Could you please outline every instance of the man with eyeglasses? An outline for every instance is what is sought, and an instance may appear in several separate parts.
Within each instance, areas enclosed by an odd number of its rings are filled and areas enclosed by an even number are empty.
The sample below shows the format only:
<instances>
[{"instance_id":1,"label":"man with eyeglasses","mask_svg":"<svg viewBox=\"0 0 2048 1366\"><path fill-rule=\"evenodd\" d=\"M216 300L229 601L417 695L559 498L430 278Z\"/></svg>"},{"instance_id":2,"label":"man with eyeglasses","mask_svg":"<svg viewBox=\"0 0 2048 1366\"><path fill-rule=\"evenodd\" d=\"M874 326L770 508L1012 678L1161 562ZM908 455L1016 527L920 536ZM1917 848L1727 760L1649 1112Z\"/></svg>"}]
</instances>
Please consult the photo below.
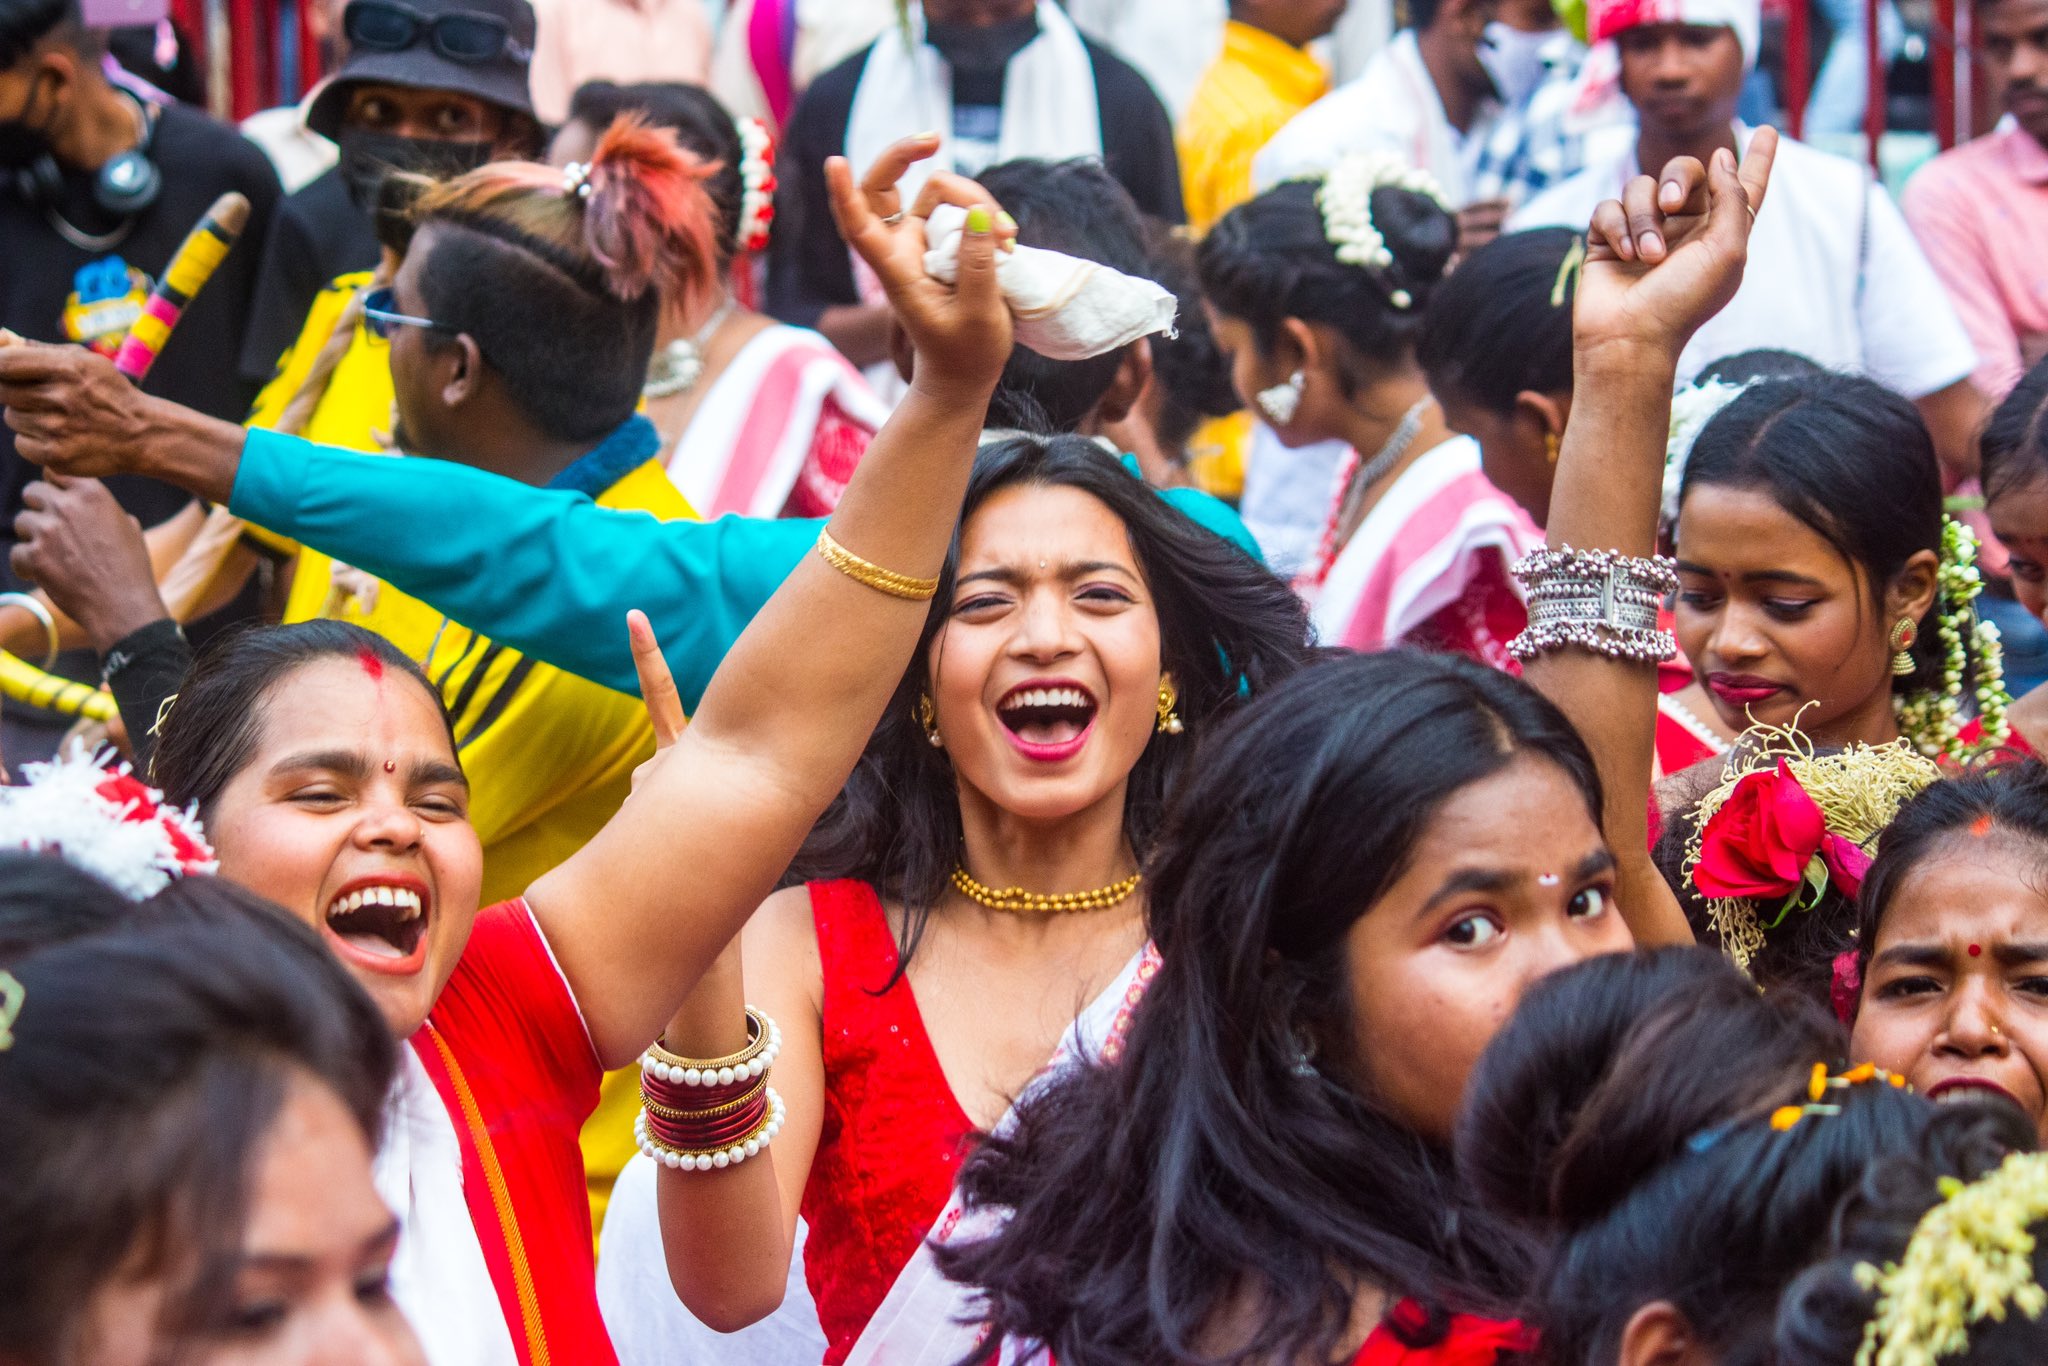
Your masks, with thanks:
<instances>
[{"instance_id":1,"label":"man with eyeglasses","mask_svg":"<svg viewBox=\"0 0 2048 1366\"><path fill-rule=\"evenodd\" d=\"M91 28L78 0L0 0L0 326L32 339L83 344L113 356L181 241L223 192L240 191L253 209L242 239L189 307L149 376L148 390L222 418L239 418L257 391L222 360L237 355L250 311L259 261L280 189L263 153L231 129L196 110L110 83L105 72L105 32ZM0 430L0 592L24 587L4 564L32 471L16 455L13 435ZM0 645L39 663L59 645L59 624L16 599L0 607ZM128 513L151 527L168 522L191 504L188 495L150 480L116 480L111 489ZM63 718L9 705L7 748L16 762L46 756L68 723ZM89 655L60 661L57 669L92 677Z\"/></svg>"},{"instance_id":2,"label":"man with eyeglasses","mask_svg":"<svg viewBox=\"0 0 2048 1366\"><path fill-rule=\"evenodd\" d=\"M381 184L393 170L446 178L492 161L533 157L543 146L527 83L535 38L535 15L527 0L352 0L341 14L347 60L308 105L307 127L339 144L339 164L284 200L263 265L252 322L239 355L243 377L259 383L269 380L306 322L317 296L340 276L376 267L380 253L373 225Z\"/></svg>"}]
</instances>

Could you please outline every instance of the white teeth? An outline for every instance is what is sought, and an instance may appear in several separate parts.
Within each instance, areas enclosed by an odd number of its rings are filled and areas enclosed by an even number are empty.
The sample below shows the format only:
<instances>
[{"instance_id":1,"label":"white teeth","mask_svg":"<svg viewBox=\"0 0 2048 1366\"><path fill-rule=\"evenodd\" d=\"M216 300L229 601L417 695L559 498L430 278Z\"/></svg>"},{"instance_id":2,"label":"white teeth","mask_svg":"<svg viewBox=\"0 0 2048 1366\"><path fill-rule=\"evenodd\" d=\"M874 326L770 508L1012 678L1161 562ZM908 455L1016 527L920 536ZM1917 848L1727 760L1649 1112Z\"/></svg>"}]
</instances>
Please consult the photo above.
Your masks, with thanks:
<instances>
[{"instance_id":1,"label":"white teeth","mask_svg":"<svg viewBox=\"0 0 2048 1366\"><path fill-rule=\"evenodd\" d=\"M329 916L356 912L366 905L391 907L402 912L401 919L417 919L423 912L423 902L419 893L410 889L386 886L379 886L362 889L337 898L329 908Z\"/></svg>"},{"instance_id":2,"label":"white teeth","mask_svg":"<svg viewBox=\"0 0 2048 1366\"><path fill-rule=\"evenodd\" d=\"M1004 700L1002 707L1006 710L1030 707L1067 707L1084 708L1092 705L1092 701L1086 693L1077 688L1064 687L1045 689L1031 689L1014 694Z\"/></svg>"}]
</instances>

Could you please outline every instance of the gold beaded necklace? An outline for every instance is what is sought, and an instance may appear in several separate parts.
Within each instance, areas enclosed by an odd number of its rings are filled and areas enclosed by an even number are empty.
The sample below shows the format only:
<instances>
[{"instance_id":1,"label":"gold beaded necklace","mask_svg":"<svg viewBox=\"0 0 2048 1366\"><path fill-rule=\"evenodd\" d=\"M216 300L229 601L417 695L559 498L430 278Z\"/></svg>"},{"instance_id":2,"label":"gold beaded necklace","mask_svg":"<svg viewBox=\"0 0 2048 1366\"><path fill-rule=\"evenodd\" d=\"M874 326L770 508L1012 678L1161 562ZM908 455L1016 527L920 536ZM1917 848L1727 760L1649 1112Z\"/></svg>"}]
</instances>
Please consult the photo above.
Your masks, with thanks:
<instances>
[{"instance_id":1,"label":"gold beaded necklace","mask_svg":"<svg viewBox=\"0 0 2048 1366\"><path fill-rule=\"evenodd\" d=\"M1126 878L1094 890L1059 894L1033 893L1019 887L992 889L975 880L963 867L956 866L951 885L963 896L988 910L1012 913L1068 913L1110 909L1129 899L1137 890L1142 880L1142 873L1134 873Z\"/></svg>"}]
</instances>

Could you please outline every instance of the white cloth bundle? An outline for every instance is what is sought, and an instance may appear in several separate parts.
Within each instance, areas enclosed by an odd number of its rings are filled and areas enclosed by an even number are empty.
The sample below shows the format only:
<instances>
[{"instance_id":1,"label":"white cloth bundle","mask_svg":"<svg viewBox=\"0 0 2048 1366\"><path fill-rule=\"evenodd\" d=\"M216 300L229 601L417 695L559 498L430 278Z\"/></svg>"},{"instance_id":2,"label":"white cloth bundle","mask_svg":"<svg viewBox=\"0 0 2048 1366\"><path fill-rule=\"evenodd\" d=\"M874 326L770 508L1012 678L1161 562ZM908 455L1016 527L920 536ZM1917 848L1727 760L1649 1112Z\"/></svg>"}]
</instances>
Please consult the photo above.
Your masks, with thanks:
<instances>
[{"instance_id":1,"label":"white cloth bundle","mask_svg":"<svg viewBox=\"0 0 2048 1366\"><path fill-rule=\"evenodd\" d=\"M1129 276L1103 265L1045 249L1019 245L1002 254L997 265L997 281L1015 320L1017 342L1050 359L1069 362L1103 355L1157 332L1173 335L1177 300L1156 282ZM936 209L927 223L926 274L944 283L954 284L967 211L949 203Z\"/></svg>"}]
</instances>

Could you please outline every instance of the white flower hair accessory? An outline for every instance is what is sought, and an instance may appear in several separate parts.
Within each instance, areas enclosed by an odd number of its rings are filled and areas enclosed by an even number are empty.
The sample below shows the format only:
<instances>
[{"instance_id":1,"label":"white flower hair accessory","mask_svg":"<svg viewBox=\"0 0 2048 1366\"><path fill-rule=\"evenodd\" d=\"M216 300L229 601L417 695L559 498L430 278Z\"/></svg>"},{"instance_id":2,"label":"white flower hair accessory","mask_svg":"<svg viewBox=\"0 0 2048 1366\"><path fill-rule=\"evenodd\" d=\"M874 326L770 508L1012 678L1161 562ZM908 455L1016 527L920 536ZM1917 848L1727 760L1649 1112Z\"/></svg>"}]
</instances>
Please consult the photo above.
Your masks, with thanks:
<instances>
[{"instance_id":1,"label":"white flower hair accessory","mask_svg":"<svg viewBox=\"0 0 2048 1366\"><path fill-rule=\"evenodd\" d=\"M1386 152L1363 152L1344 156L1323 175L1315 198L1323 217L1325 235L1340 262L1370 270L1385 271L1393 266L1395 259L1373 219L1372 193L1382 187L1396 188L1427 197L1449 212L1442 190L1431 175ZM1412 307L1413 297L1407 290L1397 287L1390 290L1389 300L1398 310Z\"/></svg>"},{"instance_id":2,"label":"white flower hair accessory","mask_svg":"<svg viewBox=\"0 0 2048 1366\"><path fill-rule=\"evenodd\" d=\"M773 136L766 124L758 118L746 117L738 120L737 127L743 151L740 168L743 190L742 200L735 238L741 250L758 254L767 248L771 226L775 215L774 196L778 184L773 172L775 146Z\"/></svg>"},{"instance_id":3,"label":"white flower hair accessory","mask_svg":"<svg viewBox=\"0 0 2048 1366\"><path fill-rule=\"evenodd\" d=\"M1672 399L1662 494L1662 515L1667 523L1675 522L1678 512L1679 493L1691 451L1700 434L1711 419L1750 386L1709 379L1677 390Z\"/></svg>"},{"instance_id":4,"label":"white flower hair accessory","mask_svg":"<svg viewBox=\"0 0 2048 1366\"><path fill-rule=\"evenodd\" d=\"M134 777L127 764L110 765L111 751L94 755L75 749L50 762L23 764L24 785L0 787L0 848L54 853L135 901L148 899L178 877L214 873L219 867L195 813L164 804L163 794Z\"/></svg>"}]
</instances>

